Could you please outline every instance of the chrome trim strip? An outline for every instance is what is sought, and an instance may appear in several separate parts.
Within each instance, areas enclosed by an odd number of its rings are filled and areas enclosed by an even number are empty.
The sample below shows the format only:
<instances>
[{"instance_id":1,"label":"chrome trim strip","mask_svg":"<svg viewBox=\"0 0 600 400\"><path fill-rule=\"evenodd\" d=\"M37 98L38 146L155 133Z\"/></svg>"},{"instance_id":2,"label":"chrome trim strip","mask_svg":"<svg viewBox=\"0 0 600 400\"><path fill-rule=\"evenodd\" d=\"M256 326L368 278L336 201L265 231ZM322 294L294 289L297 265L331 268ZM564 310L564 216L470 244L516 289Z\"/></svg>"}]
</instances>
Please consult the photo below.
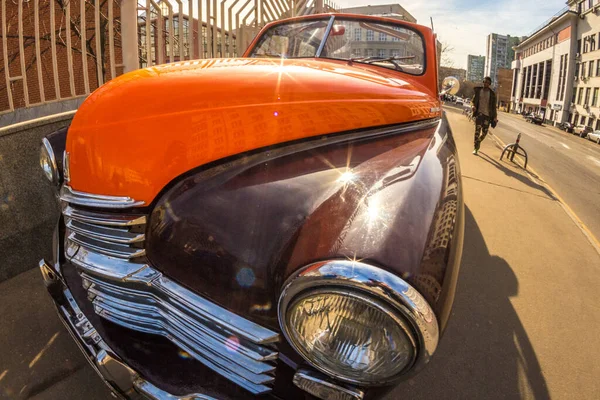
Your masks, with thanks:
<instances>
[{"instance_id":1,"label":"chrome trim strip","mask_svg":"<svg viewBox=\"0 0 600 400\"><path fill-rule=\"evenodd\" d=\"M330 260L312 264L295 273L286 281L278 303L278 314L282 331L289 343L293 344L289 337L287 330L285 314L288 306L296 296L306 290L317 290L324 287L352 289L372 296L390 305L402 315L413 325L419 344L416 359L410 372L417 371L427 363L436 349L440 334L437 319L431 307L419 292L398 276L386 271L359 261L343 260ZM312 364L310 360L305 360L318 370L320 366Z\"/></svg>"},{"instance_id":2,"label":"chrome trim strip","mask_svg":"<svg viewBox=\"0 0 600 400\"><path fill-rule=\"evenodd\" d=\"M69 203L92 207L121 209L144 205L145 201L136 201L136 200L126 196L115 196L94 194L90 193L73 190L71 187L66 184L61 188L60 195L61 200Z\"/></svg>"},{"instance_id":3,"label":"chrome trim strip","mask_svg":"<svg viewBox=\"0 0 600 400\"><path fill-rule=\"evenodd\" d=\"M70 181L70 170L69 153L65 150L63 153L63 174L65 185L67 185Z\"/></svg>"},{"instance_id":4,"label":"chrome trim strip","mask_svg":"<svg viewBox=\"0 0 600 400\"><path fill-rule=\"evenodd\" d=\"M51 162L52 172L52 184L58 186L60 183L60 173L57 166L56 157L53 149L48 139L45 136L42 140L42 144L49 156Z\"/></svg>"},{"instance_id":5,"label":"chrome trim strip","mask_svg":"<svg viewBox=\"0 0 600 400\"><path fill-rule=\"evenodd\" d=\"M355 388L344 387L339 384L327 379L327 377L317 372L303 369L301 369L294 374L293 381L294 384L301 389L321 399L328 399L333 398L337 400L362 400L364 396L364 392Z\"/></svg>"},{"instance_id":6,"label":"chrome trim strip","mask_svg":"<svg viewBox=\"0 0 600 400\"><path fill-rule=\"evenodd\" d=\"M140 269L141 264L133 263L123 259L107 257L107 256L90 251L84 248L80 248L72 254L69 253L69 249L67 249L66 257L69 261L82 269L106 279L119 281L123 280L123 276L127 276L134 273Z\"/></svg>"},{"instance_id":7,"label":"chrome trim strip","mask_svg":"<svg viewBox=\"0 0 600 400\"><path fill-rule=\"evenodd\" d=\"M80 267L84 285L98 315L124 327L142 332L164 336L211 369L254 394L270 392L275 366L269 361L278 359L278 351L269 345L278 341L279 335L214 304L177 284L149 266L124 262L111 265L109 281L106 277L106 269L97 275L99 268L88 268L89 259L86 263L78 262L90 256L97 257L96 263L105 258L86 251L74 256L74 263Z\"/></svg>"},{"instance_id":8,"label":"chrome trim strip","mask_svg":"<svg viewBox=\"0 0 600 400\"><path fill-rule=\"evenodd\" d=\"M151 400L218 400L214 398L206 395L198 394L194 394L186 395L182 397L172 395L167 393L153 385L151 383L140 378L139 378L134 381L134 386L137 391L141 393L147 397Z\"/></svg>"},{"instance_id":9,"label":"chrome trim strip","mask_svg":"<svg viewBox=\"0 0 600 400\"><path fill-rule=\"evenodd\" d=\"M144 241L145 239L145 234L141 233L131 233L127 230L96 226L80 221L73 219L68 219L65 226L72 231L82 235L103 241L125 244L129 244Z\"/></svg>"},{"instance_id":10,"label":"chrome trim strip","mask_svg":"<svg viewBox=\"0 0 600 400\"><path fill-rule=\"evenodd\" d=\"M320 57L325 45L333 25L335 18L335 16L331 16L331 17L326 28L324 36L315 55L315 59Z\"/></svg>"},{"instance_id":11,"label":"chrome trim strip","mask_svg":"<svg viewBox=\"0 0 600 400\"><path fill-rule=\"evenodd\" d=\"M137 215L127 215L117 214L113 215L108 213L99 213L81 210L77 210L70 206L66 206L63 212L64 216L83 222L106 226L125 227L135 225L141 225L146 224L148 218L144 215L141 216Z\"/></svg>"},{"instance_id":12,"label":"chrome trim strip","mask_svg":"<svg viewBox=\"0 0 600 400\"><path fill-rule=\"evenodd\" d=\"M144 256L146 253L145 249L141 248L135 248L97 239L92 239L74 232L68 235L68 240L76 244L84 247L96 252L110 256L128 260L139 257Z\"/></svg>"}]
</instances>

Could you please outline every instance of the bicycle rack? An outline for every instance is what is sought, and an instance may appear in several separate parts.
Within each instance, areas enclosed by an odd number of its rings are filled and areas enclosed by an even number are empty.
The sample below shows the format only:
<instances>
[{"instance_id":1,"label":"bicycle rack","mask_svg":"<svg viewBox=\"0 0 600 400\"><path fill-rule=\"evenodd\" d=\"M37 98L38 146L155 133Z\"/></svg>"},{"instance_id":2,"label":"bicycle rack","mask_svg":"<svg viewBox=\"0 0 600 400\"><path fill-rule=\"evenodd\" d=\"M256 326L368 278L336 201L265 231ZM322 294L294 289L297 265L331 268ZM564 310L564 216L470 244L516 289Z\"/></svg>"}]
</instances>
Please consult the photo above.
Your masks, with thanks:
<instances>
[{"instance_id":1,"label":"bicycle rack","mask_svg":"<svg viewBox=\"0 0 600 400\"><path fill-rule=\"evenodd\" d=\"M524 148L519 145L520 140L521 136L521 133L519 133L515 143L512 143L505 146L499 159L502 160L506 152L507 154L507 158L512 162L514 162L514 158L515 154L522 156L525 160L524 165L524 169L528 168L527 167L528 157L526 152ZM522 149L522 153L518 152Z\"/></svg>"}]
</instances>

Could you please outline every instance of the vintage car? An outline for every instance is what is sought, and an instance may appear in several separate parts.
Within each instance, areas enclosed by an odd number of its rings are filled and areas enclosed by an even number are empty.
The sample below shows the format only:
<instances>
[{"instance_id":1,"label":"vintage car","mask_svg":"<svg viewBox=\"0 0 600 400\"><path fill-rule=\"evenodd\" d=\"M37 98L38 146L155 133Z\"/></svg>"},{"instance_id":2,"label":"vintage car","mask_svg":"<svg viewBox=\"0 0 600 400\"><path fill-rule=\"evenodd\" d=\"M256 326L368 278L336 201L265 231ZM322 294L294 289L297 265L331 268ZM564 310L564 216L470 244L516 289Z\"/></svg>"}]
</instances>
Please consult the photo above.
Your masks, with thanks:
<instances>
[{"instance_id":1,"label":"vintage car","mask_svg":"<svg viewBox=\"0 0 600 400\"><path fill-rule=\"evenodd\" d=\"M394 19L346 14L325 14L282 20L265 25L241 58L189 61L137 70L111 80L89 96L76 113L69 127L44 138L40 162L44 172L56 189L62 213L53 238L54 260L40 260L41 273L61 318L89 361L117 396L128 398L241 399L259 397L285 399L371 399L380 397L418 371L432 358L451 312L462 251L464 217L461 180L456 147L438 97L435 36L429 28Z\"/></svg>"}]
</instances>

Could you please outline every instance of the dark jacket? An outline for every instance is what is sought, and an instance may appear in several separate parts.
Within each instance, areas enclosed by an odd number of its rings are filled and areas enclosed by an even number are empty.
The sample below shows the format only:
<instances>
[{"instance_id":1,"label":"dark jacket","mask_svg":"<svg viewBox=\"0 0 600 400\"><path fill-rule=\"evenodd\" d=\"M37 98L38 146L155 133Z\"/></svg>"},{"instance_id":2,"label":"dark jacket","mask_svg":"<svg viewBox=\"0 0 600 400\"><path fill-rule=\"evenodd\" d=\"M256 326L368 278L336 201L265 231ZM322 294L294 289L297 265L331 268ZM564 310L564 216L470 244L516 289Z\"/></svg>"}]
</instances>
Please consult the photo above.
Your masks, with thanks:
<instances>
[{"instance_id":1,"label":"dark jacket","mask_svg":"<svg viewBox=\"0 0 600 400\"><path fill-rule=\"evenodd\" d=\"M494 91L490 87L489 106L489 110L491 119L494 120L497 118L496 95ZM475 93L472 102L473 106L475 110L475 114L479 114L479 105L480 93L483 87L475 87L474 89Z\"/></svg>"}]
</instances>

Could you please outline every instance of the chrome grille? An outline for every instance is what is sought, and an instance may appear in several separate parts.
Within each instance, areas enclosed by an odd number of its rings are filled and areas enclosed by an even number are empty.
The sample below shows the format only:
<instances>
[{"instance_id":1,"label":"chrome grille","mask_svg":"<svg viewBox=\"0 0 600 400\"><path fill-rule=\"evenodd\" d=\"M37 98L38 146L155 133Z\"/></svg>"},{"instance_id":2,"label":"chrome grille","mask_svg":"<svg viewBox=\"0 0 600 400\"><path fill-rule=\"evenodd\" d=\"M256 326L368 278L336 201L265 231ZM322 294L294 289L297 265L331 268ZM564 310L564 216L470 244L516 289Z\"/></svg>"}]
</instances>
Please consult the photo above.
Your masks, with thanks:
<instances>
[{"instance_id":1,"label":"chrome grille","mask_svg":"<svg viewBox=\"0 0 600 400\"><path fill-rule=\"evenodd\" d=\"M147 218L143 215L121 214L83 210L68 204L63 211L66 229L66 257L77 266L83 279L84 286L97 314L112 322L137 331L164 336L190 355L211 369L254 394L269 392L274 381L275 363L278 353L274 344L280 339L278 334L243 318L199 296L164 276L146 263L144 243Z\"/></svg>"},{"instance_id":2,"label":"chrome grille","mask_svg":"<svg viewBox=\"0 0 600 400\"><path fill-rule=\"evenodd\" d=\"M146 252L144 248L146 216L134 215L117 215L79 210L67 205L63 212L65 219L67 240L74 244L95 252L114 257L128 260L144 256ZM67 242L67 248L71 247Z\"/></svg>"}]
</instances>

